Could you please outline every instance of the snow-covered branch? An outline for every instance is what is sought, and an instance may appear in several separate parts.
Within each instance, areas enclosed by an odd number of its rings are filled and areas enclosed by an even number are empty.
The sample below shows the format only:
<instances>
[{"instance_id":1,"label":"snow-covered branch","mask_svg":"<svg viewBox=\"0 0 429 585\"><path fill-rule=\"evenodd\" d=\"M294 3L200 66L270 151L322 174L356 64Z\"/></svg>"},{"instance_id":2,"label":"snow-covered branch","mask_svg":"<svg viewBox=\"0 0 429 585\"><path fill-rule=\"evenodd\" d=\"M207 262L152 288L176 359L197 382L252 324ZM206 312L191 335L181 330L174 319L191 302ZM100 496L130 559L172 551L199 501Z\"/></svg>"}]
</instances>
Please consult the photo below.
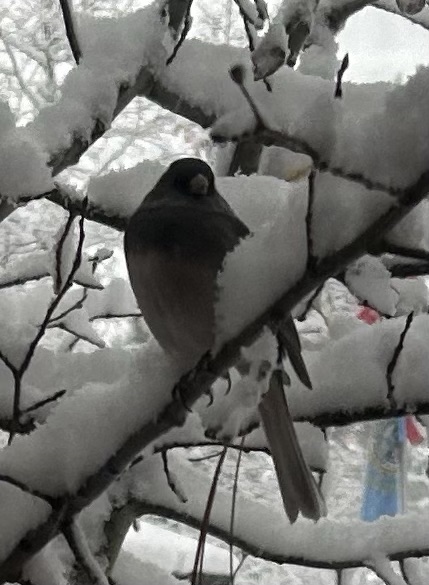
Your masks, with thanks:
<instances>
[{"instance_id":1,"label":"snow-covered branch","mask_svg":"<svg viewBox=\"0 0 429 585\"><path fill-rule=\"evenodd\" d=\"M231 542L248 554L281 564L287 563L331 570L366 566L370 561L373 566L380 567L380 559L400 560L411 557L421 558L429 554L429 539L425 529L427 513L421 511L418 515L423 521L416 522L417 514L394 517L384 517L376 522L368 523L357 520L342 521L327 518L314 523L301 517L294 525L279 521L280 501L269 506L244 494L237 494L234 535L230 535L230 513L232 501L231 491L224 488L218 488L209 523L209 532L227 543ZM136 468L130 471L127 486L128 496L127 522L130 514L153 514L167 517L198 529L201 525L207 497L211 484L211 479L178 457L172 461L172 468L188 498L186 502L180 503L168 487L162 474L160 458L153 457ZM377 543L381 543L383 555L379 552ZM255 519L258 523L258 530L254 530Z\"/></svg>"},{"instance_id":2,"label":"snow-covered branch","mask_svg":"<svg viewBox=\"0 0 429 585\"><path fill-rule=\"evenodd\" d=\"M133 17L136 23L136 39L126 19L113 23L111 32L120 35L123 27L128 27L127 34L135 42L133 52L128 55L119 51L117 56L121 66L115 73L113 61L104 64L100 56L113 51L100 47L96 53L82 30L83 45L90 65L81 64L67 77L60 102L44 109L26 131L39 140L54 175L75 162L94 140L103 134L111 120L137 95L143 95L172 111L190 119L205 127L215 124L214 133L228 140L252 133L254 125L253 115L245 109L236 88L228 76L229 67L241 62L250 70L249 56L246 51L231 47L217 46L197 40L185 41L173 63L167 67L159 61L160 51L165 58L165 48L158 45L164 30L153 7ZM283 68L275 75L273 93L267 92L264 86L249 80L248 89L263 111L270 112L268 128L251 137L262 144L274 144L310 154L318 168L361 183L372 189L379 189L397 195L424 171L427 159L425 148L428 129L425 123L424 103L419 100L427 84L427 71L422 69L404 85L389 90L369 87L355 87L344 85L344 97L340 104L333 96L333 88L330 82ZM402 113L404 105L414 110L416 123L403 128L390 124ZM82 99L88 103L77 119L74 104ZM124 58L130 62L124 76ZM51 198L58 201L58 193L54 193ZM85 134L77 130L85 127ZM413 159L407 162L412 151ZM365 102L365 112L360 108ZM147 37L141 32L146 29Z\"/></svg>"}]
</instances>

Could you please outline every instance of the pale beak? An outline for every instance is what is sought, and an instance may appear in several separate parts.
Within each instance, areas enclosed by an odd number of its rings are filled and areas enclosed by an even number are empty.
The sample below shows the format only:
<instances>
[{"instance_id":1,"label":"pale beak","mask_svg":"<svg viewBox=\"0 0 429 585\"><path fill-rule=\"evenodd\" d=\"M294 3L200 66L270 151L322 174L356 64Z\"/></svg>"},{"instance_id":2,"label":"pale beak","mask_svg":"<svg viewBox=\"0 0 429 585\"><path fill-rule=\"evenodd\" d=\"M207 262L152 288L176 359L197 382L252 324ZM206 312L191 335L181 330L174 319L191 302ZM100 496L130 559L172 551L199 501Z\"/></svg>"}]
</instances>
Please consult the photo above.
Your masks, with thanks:
<instances>
[{"instance_id":1,"label":"pale beak","mask_svg":"<svg viewBox=\"0 0 429 585\"><path fill-rule=\"evenodd\" d=\"M192 178L189 183L189 190L192 195L197 195L202 196L207 195L209 187L209 181L206 176L202 174L198 174Z\"/></svg>"}]
</instances>

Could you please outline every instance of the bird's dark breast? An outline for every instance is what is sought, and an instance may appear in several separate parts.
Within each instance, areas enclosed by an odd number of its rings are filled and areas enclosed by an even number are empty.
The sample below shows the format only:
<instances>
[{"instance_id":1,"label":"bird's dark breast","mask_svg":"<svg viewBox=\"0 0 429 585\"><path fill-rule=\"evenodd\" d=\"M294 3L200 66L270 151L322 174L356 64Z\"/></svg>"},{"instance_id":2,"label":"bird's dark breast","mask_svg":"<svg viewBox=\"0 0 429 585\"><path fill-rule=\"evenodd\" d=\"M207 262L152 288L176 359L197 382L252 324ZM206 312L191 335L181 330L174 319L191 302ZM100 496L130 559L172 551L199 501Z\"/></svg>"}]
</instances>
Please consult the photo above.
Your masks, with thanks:
<instances>
[{"instance_id":1,"label":"bird's dark breast","mask_svg":"<svg viewBox=\"0 0 429 585\"><path fill-rule=\"evenodd\" d=\"M183 255L201 262L206 262L215 267L217 272L220 268L226 253L234 248L241 238L245 237L249 232L247 228L236 216L203 208L182 206L152 207L145 209L143 205L140 210L132 217L126 233L125 244L129 241L131 246L143 249L152 248L173 254L180 250Z\"/></svg>"},{"instance_id":2,"label":"bird's dark breast","mask_svg":"<svg viewBox=\"0 0 429 585\"><path fill-rule=\"evenodd\" d=\"M226 252L232 250L247 232L246 226L236 217L221 213L197 213L194 207L189 214L187 209L178 208L174 215L171 209L165 210L161 209L140 210L131 220L125 235L125 247L130 280L141 311L154 336L165 350L193 363L212 346L214 337L214 311L217 275L221 268Z\"/></svg>"}]
</instances>

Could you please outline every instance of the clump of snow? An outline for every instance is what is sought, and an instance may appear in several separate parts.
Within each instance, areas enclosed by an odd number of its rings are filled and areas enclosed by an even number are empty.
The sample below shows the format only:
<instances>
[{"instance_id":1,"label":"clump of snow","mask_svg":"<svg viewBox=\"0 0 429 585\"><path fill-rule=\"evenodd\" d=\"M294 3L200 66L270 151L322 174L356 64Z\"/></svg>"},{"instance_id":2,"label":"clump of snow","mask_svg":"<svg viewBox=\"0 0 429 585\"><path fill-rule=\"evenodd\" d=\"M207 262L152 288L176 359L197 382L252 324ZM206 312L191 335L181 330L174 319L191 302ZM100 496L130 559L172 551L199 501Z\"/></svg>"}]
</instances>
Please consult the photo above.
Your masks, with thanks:
<instances>
[{"instance_id":1,"label":"clump of snow","mask_svg":"<svg viewBox=\"0 0 429 585\"><path fill-rule=\"evenodd\" d=\"M162 568L169 573L186 574L192 571L198 541L194 538L178 534L160 525L156 525L144 521L139 523L139 531L129 530L123 546L123 550L132 554L141 561L145 563L152 562L161 556L162 560ZM204 560L203 571L213 574L229 574L229 551L206 542L204 553ZM233 555L233 565L235 569L238 564L238 559Z\"/></svg>"},{"instance_id":2,"label":"clump of snow","mask_svg":"<svg viewBox=\"0 0 429 585\"><path fill-rule=\"evenodd\" d=\"M396 309L396 315L406 315L413 311L416 313L427 312L429 303L429 293L428 288L423 277L419 277L415 278L402 279L398 278L391 278L391 287L398 292L399 297Z\"/></svg>"},{"instance_id":3,"label":"clump of snow","mask_svg":"<svg viewBox=\"0 0 429 585\"><path fill-rule=\"evenodd\" d=\"M297 181L308 175L312 167L312 161L310 157L303 154L299 154L283 148L273 146L263 148L258 169L258 174L263 175L268 175L289 181Z\"/></svg>"},{"instance_id":4,"label":"clump of snow","mask_svg":"<svg viewBox=\"0 0 429 585\"><path fill-rule=\"evenodd\" d=\"M429 119L427 102L424 98L429 70L423 67L404 85L375 84L364 86L343 83L343 100L334 100L332 82L304 74L283 67L276 75L273 93L267 92L264 86L248 80L245 85L264 111L269 111L275 127L292 137L303 140L316 149L329 165L349 173L362 174L370 180L389 186L405 187L417 179L426 168L429 151L429 126L424 121ZM237 108L244 99L227 75L230 66L240 63L248 67L248 57L243 50L230 47L216 46L192 39L184 43L175 60L160 76L160 83L192 106L197 106L210 118L217 118Z\"/></svg>"},{"instance_id":5,"label":"clump of snow","mask_svg":"<svg viewBox=\"0 0 429 585\"><path fill-rule=\"evenodd\" d=\"M379 216L388 209L393 202L391 197L384 193L375 191L369 191L360 184L350 182L326 173L317 173L315 181L315 199L313 209L312 232L314 247L314 253L321 258L340 249L359 235Z\"/></svg>"},{"instance_id":6,"label":"clump of snow","mask_svg":"<svg viewBox=\"0 0 429 585\"><path fill-rule=\"evenodd\" d=\"M349 266L346 272L345 279L347 285L350 289L361 301L365 301L379 312L392 316L396 313L396 308L399 294L392 288L391 283L390 273L378 258L371 256L365 255Z\"/></svg>"},{"instance_id":7,"label":"clump of snow","mask_svg":"<svg viewBox=\"0 0 429 585\"><path fill-rule=\"evenodd\" d=\"M262 312L301 276L305 268L307 252L307 245L305 229L305 217L307 204L306 185L301 183L290 185L275 178L255 176L236 184L235 198L229 201L241 218L254 233L241 242L225 259L223 272L218 276L219 298L216 306L217 346L234 335L246 324ZM250 199L261 198L261 193L271 194L267 202L265 194L262 201L273 204L269 214L251 218ZM244 202L248 213L244 213ZM219 187L223 186L219 180Z\"/></svg>"},{"instance_id":8,"label":"clump of snow","mask_svg":"<svg viewBox=\"0 0 429 585\"><path fill-rule=\"evenodd\" d=\"M358 328L365 328L365 324L359 319L358 312L360 307L358 299L352 294L346 286L332 278L326 281L320 294L314 302L315 307L323 316L328 329L330 339L338 339Z\"/></svg>"},{"instance_id":9,"label":"clump of snow","mask_svg":"<svg viewBox=\"0 0 429 585\"><path fill-rule=\"evenodd\" d=\"M71 333L79 337L100 348L105 347L105 342L97 333L90 323L88 314L84 306L81 308L73 311L62 317L55 322L54 326L58 326Z\"/></svg>"},{"instance_id":10,"label":"clump of snow","mask_svg":"<svg viewBox=\"0 0 429 585\"><path fill-rule=\"evenodd\" d=\"M3 334L0 340L0 353L10 360L15 367L19 368L28 350L29 345L36 335L38 328L47 308L49 301L49 297L44 286L37 290L32 290L30 294L25 291L16 289L4 290L0 292L0 324Z\"/></svg>"},{"instance_id":11,"label":"clump of snow","mask_svg":"<svg viewBox=\"0 0 429 585\"><path fill-rule=\"evenodd\" d=\"M8 123L3 122L7 129L1 134L0 151L0 193L11 201L17 203L22 196L29 197L51 191L54 186L49 168L47 167L48 155L33 133L25 128L10 128Z\"/></svg>"},{"instance_id":12,"label":"clump of snow","mask_svg":"<svg viewBox=\"0 0 429 585\"><path fill-rule=\"evenodd\" d=\"M122 375L116 383L88 383L61 401L44 424L30 435L16 437L11 447L0 453L0 468L3 473L10 474L45 493L58 495L73 492L115 452L131 434L150 421L170 399L172 389L179 376L180 370L167 357L162 350L153 343L145 345L141 352L136 352L128 370L121 370ZM83 451L86 457L80 456Z\"/></svg>"},{"instance_id":13,"label":"clump of snow","mask_svg":"<svg viewBox=\"0 0 429 585\"><path fill-rule=\"evenodd\" d=\"M0 532L0 559L5 559L8 555L29 530L35 528L41 523L47 519L51 511L51 507L41 499L32 496L20 489L4 481L0 481L0 514L2 519L1 524L2 529Z\"/></svg>"},{"instance_id":14,"label":"clump of snow","mask_svg":"<svg viewBox=\"0 0 429 585\"><path fill-rule=\"evenodd\" d=\"M252 134L256 128L256 122L255 117L250 107L242 106L220 117L216 121L212 127L211 132L212 139L215 141L223 141L232 140Z\"/></svg>"},{"instance_id":15,"label":"clump of snow","mask_svg":"<svg viewBox=\"0 0 429 585\"><path fill-rule=\"evenodd\" d=\"M133 292L128 281L122 278L113 278L104 288L102 291L89 291L88 297L85 306L88 313L91 317L96 316L106 316L118 314L139 314L140 312Z\"/></svg>"},{"instance_id":16,"label":"clump of snow","mask_svg":"<svg viewBox=\"0 0 429 585\"><path fill-rule=\"evenodd\" d=\"M66 568L63 562L64 556L64 551L61 551L62 560L60 558L57 549L56 542L51 542L29 560L23 567L23 578L28 580L35 585L68 585L68 581L66 577ZM70 566L73 560L70 559Z\"/></svg>"},{"instance_id":17,"label":"clump of snow","mask_svg":"<svg viewBox=\"0 0 429 585\"><path fill-rule=\"evenodd\" d=\"M14 116L6 103L0 101L0 192L3 197L7 197L13 202L17 202L21 196L29 196L39 194L51 190L53 185L50 172L46 165L48 156L31 132L23 128L16 128Z\"/></svg>"},{"instance_id":18,"label":"clump of snow","mask_svg":"<svg viewBox=\"0 0 429 585\"><path fill-rule=\"evenodd\" d=\"M165 50L159 42L167 28L167 24L161 21L160 10L158 2L121 18L94 18L83 14L78 22L79 36L83 57L81 63L68 74L63 85L62 95L58 103L41 111L30 126L51 156L68 148L76 137L89 140L96 119L100 120L105 127L109 126L116 106L119 87L133 85L141 68L146 65L149 55L153 65L163 65L165 61Z\"/></svg>"},{"instance_id":19,"label":"clump of snow","mask_svg":"<svg viewBox=\"0 0 429 585\"><path fill-rule=\"evenodd\" d=\"M120 172L114 171L102 176L91 179L88 186L88 196L91 203L98 206L101 206L106 214L125 216L131 215L141 203L145 195L150 191L166 169L165 166L156 161L144 161L129 169Z\"/></svg>"},{"instance_id":20,"label":"clump of snow","mask_svg":"<svg viewBox=\"0 0 429 585\"><path fill-rule=\"evenodd\" d=\"M338 45L334 35L324 21L321 23L317 20L311 31L311 44L300 55L299 71L305 75L311 75L320 77L327 80L333 80L340 66L340 62L337 58Z\"/></svg>"},{"instance_id":21,"label":"clump of snow","mask_svg":"<svg viewBox=\"0 0 429 585\"><path fill-rule=\"evenodd\" d=\"M292 371L293 385L287 393L293 417L300 417L303 411L316 413L335 411L363 410L367 407L387 403L387 368L392 358L405 325L405 319L401 318L384 321L368 326L363 324L354 331L325 347L320 351L304 352L304 358L314 385L313 391L305 393L302 385L296 380ZM399 406L406 402L411 405L415 401L427 399L427 381L429 374L429 365L424 356L429 340L427 327L429 320L427 314L415 317L405 339L403 348L393 374L394 398ZM337 372L342 372L340 377Z\"/></svg>"},{"instance_id":22,"label":"clump of snow","mask_svg":"<svg viewBox=\"0 0 429 585\"><path fill-rule=\"evenodd\" d=\"M155 564L153 557L143 562L140 557L127 551L122 550L116 562L112 572L112 576L118 585L179 585L184 582L178 580L168 573L162 568ZM163 548L163 557L168 549Z\"/></svg>"}]
</instances>

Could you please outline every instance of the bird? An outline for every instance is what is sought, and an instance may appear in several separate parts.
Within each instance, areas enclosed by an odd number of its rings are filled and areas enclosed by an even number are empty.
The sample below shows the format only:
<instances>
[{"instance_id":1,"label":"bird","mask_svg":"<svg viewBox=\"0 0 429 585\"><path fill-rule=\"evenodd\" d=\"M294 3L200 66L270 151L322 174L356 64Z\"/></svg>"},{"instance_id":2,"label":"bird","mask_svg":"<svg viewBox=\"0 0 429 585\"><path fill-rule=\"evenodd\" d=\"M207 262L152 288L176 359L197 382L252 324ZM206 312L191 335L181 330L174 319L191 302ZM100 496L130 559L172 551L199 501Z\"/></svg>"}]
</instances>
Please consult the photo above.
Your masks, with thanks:
<instances>
[{"instance_id":1,"label":"bird","mask_svg":"<svg viewBox=\"0 0 429 585\"><path fill-rule=\"evenodd\" d=\"M251 235L248 228L217 190L214 175L209 165L198 158L180 158L170 165L130 218L124 234L124 249L130 282L140 310L152 334L166 352L190 368L213 347L215 336L215 305L218 292L217 280L227 253L232 251L243 239ZM283 389L283 383L278 376L272 376L268 391L259 403L259 412L273 461L285 510L291 524L297 519L299 512L316 521L325 514L324 500L300 449ZM292 319L289 315L280 328L292 364L300 378L309 386L310 382L300 351L299 338Z\"/></svg>"}]
</instances>

